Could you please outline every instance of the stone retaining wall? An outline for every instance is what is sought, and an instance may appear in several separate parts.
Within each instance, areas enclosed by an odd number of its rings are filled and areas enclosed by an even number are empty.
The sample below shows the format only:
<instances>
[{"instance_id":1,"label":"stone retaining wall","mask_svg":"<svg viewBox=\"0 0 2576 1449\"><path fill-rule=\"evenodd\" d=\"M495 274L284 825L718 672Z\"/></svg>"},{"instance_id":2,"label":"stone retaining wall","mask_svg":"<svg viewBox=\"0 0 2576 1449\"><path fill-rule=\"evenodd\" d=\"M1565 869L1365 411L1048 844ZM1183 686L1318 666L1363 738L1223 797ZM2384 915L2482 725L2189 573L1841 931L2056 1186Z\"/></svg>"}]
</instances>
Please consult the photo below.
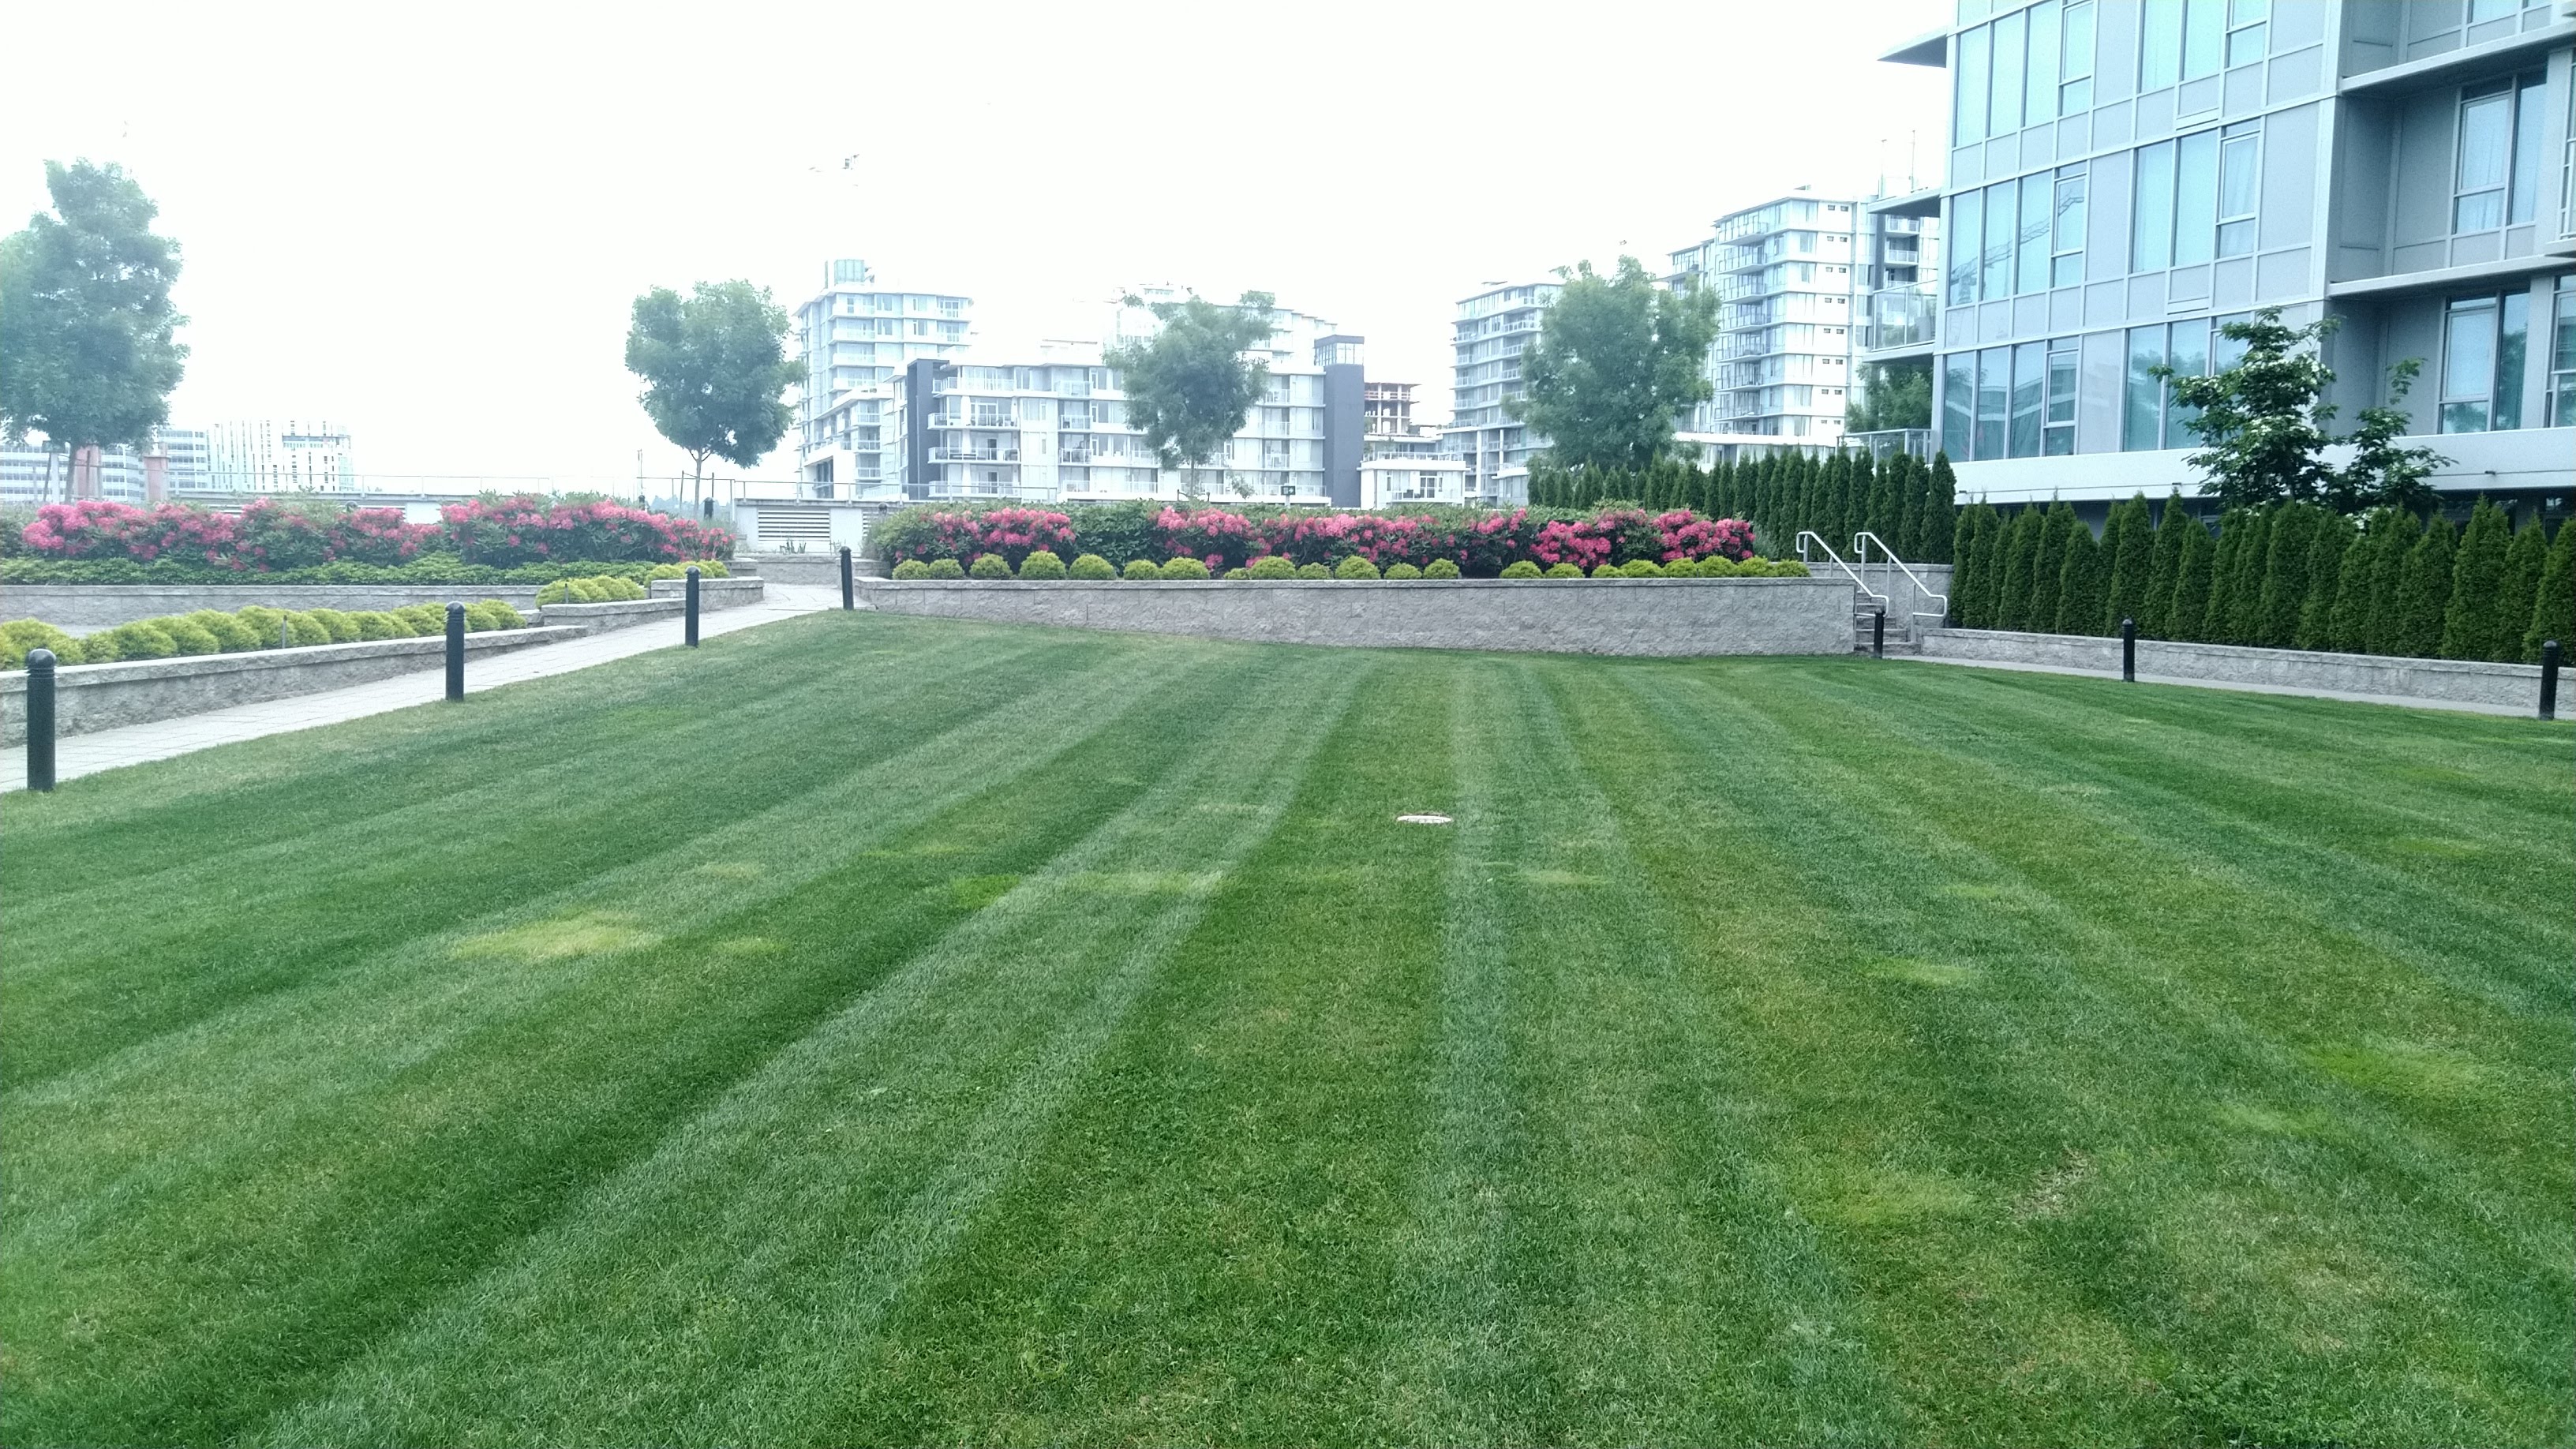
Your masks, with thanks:
<instances>
[{"instance_id":1,"label":"stone retaining wall","mask_svg":"<svg viewBox=\"0 0 2576 1449\"><path fill-rule=\"evenodd\" d=\"M440 637L415 637L224 654L61 667L56 674L57 731L64 735L85 733L370 682L443 666L445 640ZM467 637L469 678L474 658L582 636L582 628L539 628L471 633ZM0 745L16 745L25 739L25 694L29 675L20 671L0 674Z\"/></svg>"},{"instance_id":2,"label":"stone retaining wall","mask_svg":"<svg viewBox=\"0 0 2576 1449\"><path fill-rule=\"evenodd\" d=\"M783 584L837 587L839 576L838 553L834 550L798 553L775 552L738 556L728 564L739 574L753 574ZM854 575L861 577L883 576L886 568L880 561L862 556L854 556Z\"/></svg>"},{"instance_id":3,"label":"stone retaining wall","mask_svg":"<svg viewBox=\"0 0 2576 1449\"><path fill-rule=\"evenodd\" d=\"M2136 667L2141 676L2264 685L2536 709L2540 671L2536 666L2271 649L2139 639ZM1920 652L1927 657L2047 666L2117 673L2123 664L2121 639L1981 630L1935 629L1924 634Z\"/></svg>"},{"instance_id":4,"label":"stone retaining wall","mask_svg":"<svg viewBox=\"0 0 2576 1449\"><path fill-rule=\"evenodd\" d=\"M701 610L710 610L733 607L760 602L764 595L763 578L756 576L701 579ZM686 579L656 579L647 585L651 598L685 601ZM832 581L836 586L838 577L835 571Z\"/></svg>"},{"instance_id":5,"label":"stone retaining wall","mask_svg":"<svg viewBox=\"0 0 2576 1449\"><path fill-rule=\"evenodd\" d=\"M544 605L536 611L542 624L550 626L573 626L589 631L613 629L648 623L658 619L677 619L686 612L684 599L655 597L642 600L626 600L597 603L559 603ZM702 613L707 606L702 599Z\"/></svg>"},{"instance_id":6,"label":"stone retaining wall","mask_svg":"<svg viewBox=\"0 0 2576 1449\"><path fill-rule=\"evenodd\" d=\"M332 585L310 584L180 585L0 584L0 618L34 617L77 636L137 620L211 609L230 612L252 604L294 610L325 608L351 612L387 611L419 603L475 602L496 598L527 614L536 611L537 585L477 584Z\"/></svg>"},{"instance_id":7,"label":"stone retaining wall","mask_svg":"<svg viewBox=\"0 0 2576 1449\"><path fill-rule=\"evenodd\" d=\"M1580 580L1506 580L1140 582L866 581L865 598L882 612L1095 629L1307 644L1661 656L1748 654L1848 654L1853 649L1852 586L1843 579L1588 579Z\"/></svg>"}]
</instances>

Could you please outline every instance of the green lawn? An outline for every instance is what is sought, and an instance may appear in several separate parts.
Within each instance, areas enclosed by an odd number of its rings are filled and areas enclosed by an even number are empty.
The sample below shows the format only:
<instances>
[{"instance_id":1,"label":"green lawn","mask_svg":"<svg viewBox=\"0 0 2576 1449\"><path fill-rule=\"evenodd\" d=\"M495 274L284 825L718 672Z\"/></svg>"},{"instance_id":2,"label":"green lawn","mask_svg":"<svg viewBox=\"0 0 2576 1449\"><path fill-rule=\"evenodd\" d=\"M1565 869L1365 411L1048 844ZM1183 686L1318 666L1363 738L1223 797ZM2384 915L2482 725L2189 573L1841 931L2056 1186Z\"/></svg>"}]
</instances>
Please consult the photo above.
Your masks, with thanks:
<instances>
[{"instance_id":1,"label":"green lawn","mask_svg":"<svg viewBox=\"0 0 2576 1449\"><path fill-rule=\"evenodd\" d=\"M443 705L123 771L0 803L0 1438L9 1443L785 1444L882 1442L2567 1443L2576 1432L2576 1017L2576 734L2540 723L1864 660L1641 661L1306 650L825 614Z\"/></svg>"}]
</instances>

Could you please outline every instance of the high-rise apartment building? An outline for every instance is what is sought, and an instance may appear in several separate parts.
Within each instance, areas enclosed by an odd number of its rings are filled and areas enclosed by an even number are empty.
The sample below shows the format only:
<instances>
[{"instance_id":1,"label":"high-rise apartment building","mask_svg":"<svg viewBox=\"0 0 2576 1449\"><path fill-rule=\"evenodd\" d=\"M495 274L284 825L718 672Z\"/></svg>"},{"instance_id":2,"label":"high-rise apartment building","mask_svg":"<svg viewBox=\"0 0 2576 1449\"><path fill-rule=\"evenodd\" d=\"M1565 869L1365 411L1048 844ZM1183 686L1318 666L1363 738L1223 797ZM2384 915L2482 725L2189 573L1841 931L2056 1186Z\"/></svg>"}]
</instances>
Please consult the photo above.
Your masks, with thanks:
<instances>
[{"instance_id":1,"label":"high-rise apartment building","mask_svg":"<svg viewBox=\"0 0 2576 1449\"><path fill-rule=\"evenodd\" d=\"M915 360L956 356L969 343L972 303L966 296L882 287L864 261L844 258L827 264L824 288L800 307L796 317L804 374L797 411L799 475L826 495L854 497L885 480L887 466L879 436L883 388Z\"/></svg>"},{"instance_id":2,"label":"high-rise apartment building","mask_svg":"<svg viewBox=\"0 0 2576 1449\"><path fill-rule=\"evenodd\" d=\"M1679 435L1725 456L1737 443L1831 444L1840 441L1853 378L1854 325L1866 293L1871 242L1855 199L1812 196L1801 191L1721 216L1711 238L1669 254L1668 287L1714 287L1720 303L1719 330L1705 368L1715 396L1676 420Z\"/></svg>"},{"instance_id":3,"label":"high-rise apartment building","mask_svg":"<svg viewBox=\"0 0 2576 1449\"><path fill-rule=\"evenodd\" d=\"M2195 483L2187 412L2155 369L2202 375L2232 360L2219 325L2273 306L2293 325L2329 316L2341 324L2324 348L2342 421L2386 400L2392 367L2420 358L2423 373L2401 405L2415 436L2452 460L2431 481L2447 493L2494 493L2560 510L2576 482L2576 149L2571 149L2571 57L2576 55L2576 2L2560 0L1959 0L1953 25L1887 53L1892 62L1948 67L1952 89L1935 399L1938 430L1966 493L2008 503L2062 496L2088 504Z\"/></svg>"},{"instance_id":4,"label":"high-rise apartment building","mask_svg":"<svg viewBox=\"0 0 2576 1449\"><path fill-rule=\"evenodd\" d=\"M1523 395L1522 352L1537 337L1543 309L1563 290L1559 282L1498 283L1455 304L1452 419L1443 431L1447 453L1465 463L1463 494L1469 503L1496 505L1526 502L1529 458L1547 443L1509 415L1508 401Z\"/></svg>"},{"instance_id":5,"label":"high-rise apartment building","mask_svg":"<svg viewBox=\"0 0 2576 1449\"><path fill-rule=\"evenodd\" d=\"M217 423L205 431L205 486L215 490L240 493L356 491L358 483L349 431L326 422L256 419Z\"/></svg>"}]
</instances>

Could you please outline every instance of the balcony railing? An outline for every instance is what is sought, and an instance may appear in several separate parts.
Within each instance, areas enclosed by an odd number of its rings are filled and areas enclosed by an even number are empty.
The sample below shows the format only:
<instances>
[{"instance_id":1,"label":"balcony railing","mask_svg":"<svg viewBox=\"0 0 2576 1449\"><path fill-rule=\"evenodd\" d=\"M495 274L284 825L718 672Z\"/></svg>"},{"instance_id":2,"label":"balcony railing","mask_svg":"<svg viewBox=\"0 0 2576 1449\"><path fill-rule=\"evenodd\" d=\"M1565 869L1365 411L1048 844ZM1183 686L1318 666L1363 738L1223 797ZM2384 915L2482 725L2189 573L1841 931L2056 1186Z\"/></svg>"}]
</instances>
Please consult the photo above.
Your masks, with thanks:
<instances>
[{"instance_id":1,"label":"balcony railing","mask_svg":"<svg viewBox=\"0 0 2576 1449\"><path fill-rule=\"evenodd\" d=\"M1937 340L1938 303L1930 288L1881 289L1870 296L1868 348L1876 349L1928 345Z\"/></svg>"},{"instance_id":2,"label":"balcony railing","mask_svg":"<svg viewBox=\"0 0 2576 1449\"><path fill-rule=\"evenodd\" d=\"M934 447L929 450L932 461L956 462L1016 463L1019 458L1019 449L983 450L949 447Z\"/></svg>"}]
</instances>

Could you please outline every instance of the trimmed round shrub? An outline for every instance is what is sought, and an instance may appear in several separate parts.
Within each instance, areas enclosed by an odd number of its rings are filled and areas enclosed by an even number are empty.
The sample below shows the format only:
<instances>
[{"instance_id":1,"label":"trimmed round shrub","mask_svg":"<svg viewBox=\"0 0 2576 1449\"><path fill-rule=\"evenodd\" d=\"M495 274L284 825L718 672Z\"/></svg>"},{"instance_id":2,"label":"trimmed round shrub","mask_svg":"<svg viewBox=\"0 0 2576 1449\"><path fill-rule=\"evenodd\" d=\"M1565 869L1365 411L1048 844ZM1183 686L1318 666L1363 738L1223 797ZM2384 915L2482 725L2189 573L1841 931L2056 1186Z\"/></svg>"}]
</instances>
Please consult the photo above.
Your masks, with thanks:
<instances>
[{"instance_id":1,"label":"trimmed round shrub","mask_svg":"<svg viewBox=\"0 0 2576 1449\"><path fill-rule=\"evenodd\" d=\"M1786 578L1802 578L1811 576L1808 566L1799 560L1791 559L1779 559L1771 562L1766 571L1768 576Z\"/></svg>"},{"instance_id":2,"label":"trimmed round shrub","mask_svg":"<svg viewBox=\"0 0 2576 1449\"><path fill-rule=\"evenodd\" d=\"M1001 554L986 553L977 556L968 570L969 577L981 580L1007 580L1013 577L1013 572L1008 562Z\"/></svg>"},{"instance_id":3,"label":"trimmed round shrub","mask_svg":"<svg viewBox=\"0 0 2576 1449\"><path fill-rule=\"evenodd\" d=\"M1525 579L1542 577L1542 572L1535 562L1525 559L1515 561L1507 565L1501 570L1500 577L1508 579Z\"/></svg>"},{"instance_id":4,"label":"trimmed round shrub","mask_svg":"<svg viewBox=\"0 0 2576 1449\"><path fill-rule=\"evenodd\" d=\"M1584 571L1580 566L1569 561L1561 561L1548 567L1544 572L1544 577L1555 578L1581 578L1585 576Z\"/></svg>"},{"instance_id":5,"label":"trimmed round shrub","mask_svg":"<svg viewBox=\"0 0 2576 1449\"><path fill-rule=\"evenodd\" d=\"M1069 577L1080 580L1105 580L1117 577L1117 569L1097 553L1085 553L1078 556L1069 567Z\"/></svg>"},{"instance_id":6,"label":"trimmed round shrub","mask_svg":"<svg viewBox=\"0 0 2576 1449\"><path fill-rule=\"evenodd\" d=\"M391 612L408 627L414 637L443 636L446 626L446 610L441 604L422 603L403 607Z\"/></svg>"},{"instance_id":7,"label":"trimmed round shrub","mask_svg":"<svg viewBox=\"0 0 2576 1449\"><path fill-rule=\"evenodd\" d=\"M1237 566L1225 570L1221 577L1226 580L1231 581L1247 580L1253 577L1251 570L1247 567Z\"/></svg>"},{"instance_id":8,"label":"trimmed round shrub","mask_svg":"<svg viewBox=\"0 0 2576 1449\"><path fill-rule=\"evenodd\" d=\"M1331 571L1322 563L1310 563L1298 567L1295 571L1295 578L1320 580L1332 578Z\"/></svg>"},{"instance_id":9,"label":"trimmed round shrub","mask_svg":"<svg viewBox=\"0 0 2576 1449\"><path fill-rule=\"evenodd\" d=\"M1017 576L1023 580L1048 581L1064 579L1068 572L1061 557L1049 550L1033 550L1022 560Z\"/></svg>"},{"instance_id":10,"label":"trimmed round shrub","mask_svg":"<svg viewBox=\"0 0 2576 1449\"><path fill-rule=\"evenodd\" d=\"M896 565L891 575L894 580L903 581L919 580L929 577L929 567L920 560L914 559L904 561Z\"/></svg>"},{"instance_id":11,"label":"trimmed round shrub","mask_svg":"<svg viewBox=\"0 0 2576 1449\"><path fill-rule=\"evenodd\" d=\"M1590 576L1597 579L1625 577L1621 566L1613 563L1605 562L1592 568Z\"/></svg>"},{"instance_id":12,"label":"trimmed round shrub","mask_svg":"<svg viewBox=\"0 0 2576 1449\"><path fill-rule=\"evenodd\" d=\"M1271 580L1290 579L1300 575L1296 565L1286 557L1274 554L1264 556L1253 561L1249 566L1250 577L1259 580Z\"/></svg>"},{"instance_id":13,"label":"trimmed round shrub","mask_svg":"<svg viewBox=\"0 0 2576 1449\"><path fill-rule=\"evenodd\" d=\"M1136 559L1130 561L1121 572L1121 577L1130 581L1159 580L1162 576L1161 569L1151 561L1143 559Z\"/></svg>"},{"instance_id":14,"label":"trimmed round shrub","mask_svg":"<svg viewBox=\"0 0 2576 1449\"><path fill-rule=\"evenodd\" d=\"M1462 576L1462 571L1456 561L1445 558L1435 560L1423 569L1423 577L1430 579L1454 579Z\"/></svg>"},{"instance_id":15,"label":"trimmed round shrub","mask_svg":"<svg viewBox=\"0 0 2576 1449\"><path fill-rule=\"evenodd\" d=\"M122 657L120 642L111 631L100 631L74 641L79 651L77 661L57 649L58 663L80 662L92 664L118 662Z\"/></svg>"},{"instance_id":16,"label":"trimmed round shrub","mask_svg":"<svg viewBox=\"0 0 2576 1449\"><path fill-rule=\"evenodd\" d=\"M158 625L158 621L139 621L120 625L84 640L84 659L91 662L102 662L90 648L90 641L102 639L110 641L115 652L110 658L117 660L146 660L172 657L179 652L177 644Z\"/></svg>"},{"instance_id":17,"label":"trimmed round shrub","mask_svg":"<svg viewBox=\"0 0 2576 1449\"><path fill-rule=\"evenodd\" d=\"M262 641L260 647L274 647L278 645L281 628L286 619L286 611L263 605L249 605L233 611L231 617L246 626Z\"/></svg>"},{"instance_id":18,"label":"trimmed round shrub","mask_svg":"<svg viewBox=\"0 0 2576 1449\"><path fill-rule=\"evenodd\" d=\"M248 622L230 613L205 608L181 617L215 639L218 652L244 652L276 645L277 637L274 620L264 636Z\"/></svg>"},{"instance_id":19,"label":"trimmed round shrub","mask_svg":"<svg viewBox=\"0 0 2576 1449\"><path fill-rule=\"evenodd\" d=\"M525 628L525 621L510 604L499 600L486 600L467 606L468 630L483 631Z\"/></svg>"},{"instance_id":20,"label":"trimmed round shrub","mask_svg":"<svg viewBox=\"0 0 2576 1449\"><path fill-rule=\"evenodd\" d=\"M52 650L61 664L79 663L82 657L77 641L62 630L28 617L0 624L0 669L15 670L23 669L28 651L40 647Z\"/></svg>"},{"instance_id":21,"label":"trimmed round shrub","mask_svg":"<svg viewBox=\"0 0 2576 1449\"><path fill-rule=\"evenodd\" d=\"M1207 580L1213 576L1205 563L1196 558L1178 557L1170 560L1161 566L1160 577L1166 580Z\"/></svg>"},{"instance_id":22,"label":"trimmed round shrub","mask_svg":"<svg viewBox=\"0 0 2576 1449\"><path fill-rule=\"evenodd\" d=\"M1383 577L1392 580L1414 580L1423 577L1423 570L1407 562L1400 561L1384 569Z\"/></svg>"},{"instance_id":23,"label":"trimmed round shrub","mask_svg":"<svg viewBox=\"0 0 2576 1449\"><path fill-rule=\"evenodd\" d=\"M932 580L957 580L965 577L965 569L953 558L941 558L929 561L925 577Z\"/></svg>"},{"instance_id":24,"label":"trimmed round shrub","mask_svg":"<svg viewBox=\"0 0 2576 1449\"><path fill-rule=\"evenodd\" d=\"M395 615L379 611L360 611L350 615L357 628L361 640L372 641L411 637L410 629Z\"/></svg>"},{"instance_id":25,"label":"trimmed round shrub","mask_svg":"<svg viewBox=\"0 0 2576 1449\"><path fill-rule=\"evenodd\" d=\"M334 642L328 628L309 612L288 612L284 617L294 646L307 647L322 645Z\"/></svg>"},{"instance_id":26,"label":"trimmed round shrub","mask_svg":"<svg viewBox=\"0 0 2576 1449\"><path fill-rule=\"evenodd\" d=\"M326 608L317 608L305 612L305 616L321 625L326 632L328 642L354 642L362 637L353 616L343 611Z\"/></svg>"},{"instance_id":27,"label":"trimmed round shrub","mask_svg":"<svg viewBox=\"0 0 2576 1449\"><path fill-rule=\"evenodd\" d=\"M230 652L216 634L186 616L173 616L153 621L155 627L170 638L180 656L197 656Z\"/></svg>"},{"instance_id":28,"label":"trimmed round shrub","mask_svg":"<svg viewBox=\"0 0 2576 1449\"><path fill-rule=\"evenodd\" d=\"M1622 566L1620 572L1623 576L1639 578L1656 578L1665 576L1665 568L1655 561L1647 559L1636 559Z\"/></svg>"},{"instance_id":29,"label":"trimmed round shrub","mask_svg":"<svg viewBox=\"0 0 2576 1449\"><path fill-rule=\"evenodd\" d=\"M1380 569L1370 560L1356 554L1341 561L1333 570L1334 578L1348 580L1373 580L1382 577Z\"/></svg>"},{"instance_id":30,"label":"trimmed round shrub","mask_svg":"<svg viewBox=\"0 0 2576 1449\"><path fill-rule=\"evenodd\" d=\"M647 582L664 579L685 579L688 563L664 563L658 564L647 570L644 576ZM713 560L694 561L700 572L701 579L729 577L728 570L724 562Z\"/></svg>"}]
</instances>

